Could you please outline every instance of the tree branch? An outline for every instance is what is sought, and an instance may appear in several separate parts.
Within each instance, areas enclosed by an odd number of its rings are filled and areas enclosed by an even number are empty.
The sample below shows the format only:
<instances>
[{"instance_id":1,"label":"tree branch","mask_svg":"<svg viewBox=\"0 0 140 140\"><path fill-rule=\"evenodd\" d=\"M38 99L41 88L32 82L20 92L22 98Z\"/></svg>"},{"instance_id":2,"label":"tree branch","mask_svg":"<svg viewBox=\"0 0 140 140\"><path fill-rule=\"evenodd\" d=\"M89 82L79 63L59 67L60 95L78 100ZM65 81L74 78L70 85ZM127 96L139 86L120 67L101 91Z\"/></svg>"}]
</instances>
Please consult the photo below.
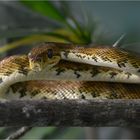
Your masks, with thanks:
<instances>
[{"instance_id":1,"label":"tree branch","mask_svg":"<svg viewBox=\"0 0 140 140\"><path fill-rule=\"evenodd\" d=\"M0 104L0 126L123 126L140 127L140 99L134 100L103 100L96 99L92 100L25 100L1 101Z\"/></svg>"}]
</instances>

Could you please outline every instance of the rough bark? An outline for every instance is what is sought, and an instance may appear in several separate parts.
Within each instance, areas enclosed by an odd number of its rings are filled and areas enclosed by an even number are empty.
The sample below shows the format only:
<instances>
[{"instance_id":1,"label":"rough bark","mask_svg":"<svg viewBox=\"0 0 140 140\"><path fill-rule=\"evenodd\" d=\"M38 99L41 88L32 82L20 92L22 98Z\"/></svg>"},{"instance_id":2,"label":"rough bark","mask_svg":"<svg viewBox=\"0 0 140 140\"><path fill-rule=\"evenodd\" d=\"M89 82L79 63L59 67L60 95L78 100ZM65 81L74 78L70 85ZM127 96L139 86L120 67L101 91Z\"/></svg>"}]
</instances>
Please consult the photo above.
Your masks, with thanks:
<instances>
[{"instance_id":1,"label":"rough bark","mask_svg":"<svg viewBox=\"0 0 140 140\"><path fill-rule=\"evenodd\" d=\"M0 126L124 126L139 127L140 125L140 99L136 99L138 100L21 100L5 101L1 101L0 104Z\"/></svg>"}]
</instances>

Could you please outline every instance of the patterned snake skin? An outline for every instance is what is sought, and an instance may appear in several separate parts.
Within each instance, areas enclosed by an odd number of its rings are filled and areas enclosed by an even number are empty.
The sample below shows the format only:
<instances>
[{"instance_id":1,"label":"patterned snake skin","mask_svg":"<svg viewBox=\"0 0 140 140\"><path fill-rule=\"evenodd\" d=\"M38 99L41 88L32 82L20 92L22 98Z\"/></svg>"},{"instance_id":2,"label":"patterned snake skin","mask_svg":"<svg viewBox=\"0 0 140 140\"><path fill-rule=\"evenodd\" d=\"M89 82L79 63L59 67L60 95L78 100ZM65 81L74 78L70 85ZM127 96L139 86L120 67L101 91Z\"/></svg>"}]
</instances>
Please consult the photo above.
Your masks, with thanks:
<instances>
[{"instance_id":1,"label":"patterned snake skin","mask_svg":"<svg viewBox=\"0 0 140 140\"><path fill-rule=\"evenodd\" d=\"M51 99L91 99L95 98L102 99L140 99L140 89L139 85L140 81L140 57L126 51L114 48L104 47L83 47L70 44L54 43L44 43L37 47L32 49L28 55L17 55L6 58L0 62L0 75L1 79L0 90L1 98L8 99L40 99L44 98Z\"/></svg>"}]
</instances>

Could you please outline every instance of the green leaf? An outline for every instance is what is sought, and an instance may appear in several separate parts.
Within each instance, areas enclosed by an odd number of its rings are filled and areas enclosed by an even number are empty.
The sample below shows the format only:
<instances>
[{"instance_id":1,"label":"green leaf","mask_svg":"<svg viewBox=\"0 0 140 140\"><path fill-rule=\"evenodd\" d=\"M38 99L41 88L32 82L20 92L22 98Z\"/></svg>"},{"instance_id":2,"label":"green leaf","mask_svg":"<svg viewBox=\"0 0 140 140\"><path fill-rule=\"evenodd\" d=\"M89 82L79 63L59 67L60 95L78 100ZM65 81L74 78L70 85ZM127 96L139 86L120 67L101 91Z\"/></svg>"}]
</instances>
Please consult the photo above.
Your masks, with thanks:
<instances>
[{"instance_id":1,"label":"green leaf","mask_svg":"<svg viewBox=\"0 0 140 140\"><path fill-rule=\"evenodd\" d=\"M23 0L20 0L22 4L26 5L26 6L35 11L41 13L41 14L46 16L54 20L60 21L61 22L65 22L65 18L63 14L62 16L62 13L49 1L35 1L25 0L27 1Z\"/></svg>"},{"instance_id":2,"label":"green leaf","mask_svg":"<svg viewBox=\"0 0 140 140\"><path fill-rule=\"evenodd\" d=\"M27 37L21 38L23 39L18 39L18 40L13 42L0 47L0 55L15 48L21 47L25 45L25 46L31 44L39 42L43 42L47 41L52 42L55 40L55 42L67 42L66 38L61 35L53 34L50 33L47 35L48 34L44 35L38 35L40 34L36 35L32 35Z\"/></svg>"}]
</instances>

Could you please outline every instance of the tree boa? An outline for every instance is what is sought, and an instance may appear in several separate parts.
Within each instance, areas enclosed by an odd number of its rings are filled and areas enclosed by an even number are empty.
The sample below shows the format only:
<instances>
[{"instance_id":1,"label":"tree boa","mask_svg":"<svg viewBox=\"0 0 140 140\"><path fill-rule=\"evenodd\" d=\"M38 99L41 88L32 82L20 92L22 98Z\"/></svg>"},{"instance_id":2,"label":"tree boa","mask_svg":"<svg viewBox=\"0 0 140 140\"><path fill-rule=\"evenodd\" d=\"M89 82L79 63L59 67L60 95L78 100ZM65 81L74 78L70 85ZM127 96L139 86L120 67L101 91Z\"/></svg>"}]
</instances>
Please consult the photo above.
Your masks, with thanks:
<instances>
[{"instance_id":1,"label":"tree boa","mask_svg":"<svg viewBox=\"0 0 140 140\"><path fill-rule=\"evenodd\" d=\"M140 89L139 85L140 81L140 57L137 55L127 51L120 49L112 47L104 46L99 46L95 47L91 46L81 46L72 44L58 43L42 43L37 47L33 48L28 55L16 55L8 57L0 61L0 78L1 76L0 90L1 98L8 99L8 100L13 99L50 99L91 99L95 98L100 99L140 99Z\"/></svg>"}]
</instances>

